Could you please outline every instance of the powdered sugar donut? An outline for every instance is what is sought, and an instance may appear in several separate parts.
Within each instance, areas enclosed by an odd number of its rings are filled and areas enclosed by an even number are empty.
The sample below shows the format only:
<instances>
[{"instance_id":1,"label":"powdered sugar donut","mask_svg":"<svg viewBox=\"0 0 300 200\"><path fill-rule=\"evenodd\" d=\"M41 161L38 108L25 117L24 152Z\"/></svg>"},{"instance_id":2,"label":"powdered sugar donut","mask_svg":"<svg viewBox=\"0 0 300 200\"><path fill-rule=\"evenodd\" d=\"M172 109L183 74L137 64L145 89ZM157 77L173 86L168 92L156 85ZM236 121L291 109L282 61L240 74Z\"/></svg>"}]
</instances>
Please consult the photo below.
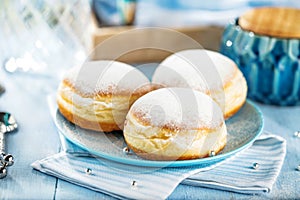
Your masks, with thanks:
<instances>
[{"instance_id":1,"label":"powdered sugar donut","mask_svg":"<svg viewBox=\"0 0 300 200\"><path fill-rule=\"evenodd\" d=\"M142 72L127 64L115 61L104 60L102 61L87 62L81 67L74 68L67 72L58 89L57 99L58 107L63 116L75 124L83 128L99 131L103 131L107 132L115 130L121 130L127 113L132 103L137 99L151 90L150 82Z\"/></svg>"},{"instance_id":2,"label":"powdered sugar donut","mask_svg":"<svg viewBox=\"0 0 300 200\"><path fill-rule=\"evenodd\" d=\"M175 53L165 59L157 68L152 78L152 83L160 85L164 87L188 87L205 93L212 97L216 101L223 111L225 119L233 115L239 110L246 100L247 88L246 80L245 79L241 72L233 61L219 53L207 50L199 49L194 49L192 50L186 50Z\"/></svg>"},{"instance_id":3,"label":"powdered sugar donut","mask_svg":"<svg viewBox=\"0 0 300 200\"><path fill-rule=\"evenodd\" d=\"M137 100L132 106L127 115L124 130L124 137L127 144L136 154L147 159L158 160L179 160L192 159L206 157L213 151L216 153L223 149L226 143L227 133L226 127L221 109L208 95L188 88L163 88L148 93Z\"/></svg>"}]
</instances>

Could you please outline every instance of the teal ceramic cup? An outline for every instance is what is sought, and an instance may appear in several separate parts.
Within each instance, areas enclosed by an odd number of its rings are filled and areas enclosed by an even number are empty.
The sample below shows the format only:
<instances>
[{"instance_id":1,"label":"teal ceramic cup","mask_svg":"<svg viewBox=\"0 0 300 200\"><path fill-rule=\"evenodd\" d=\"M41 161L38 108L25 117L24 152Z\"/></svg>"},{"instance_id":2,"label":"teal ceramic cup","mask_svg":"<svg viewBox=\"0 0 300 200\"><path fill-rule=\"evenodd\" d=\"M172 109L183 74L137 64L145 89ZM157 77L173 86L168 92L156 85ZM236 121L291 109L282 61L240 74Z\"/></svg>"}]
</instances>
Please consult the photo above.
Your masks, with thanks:
<instances>
[{"instance_id":1,"label":"teal ceramic cup","mask_svg":"<svg viewBox=\"0 0 300 200\"><path fill-rule=\"evenodd\" d=\"M288 39L272 37L262 35L258 35L252 32L243 30L238 24L238 18L236 20L227 25L223 33L220 52L235 61L245 77L248 85L248 97L254 100L268 104L283 105L300 105L300 39Z\"/></svg>"}]
</instances>

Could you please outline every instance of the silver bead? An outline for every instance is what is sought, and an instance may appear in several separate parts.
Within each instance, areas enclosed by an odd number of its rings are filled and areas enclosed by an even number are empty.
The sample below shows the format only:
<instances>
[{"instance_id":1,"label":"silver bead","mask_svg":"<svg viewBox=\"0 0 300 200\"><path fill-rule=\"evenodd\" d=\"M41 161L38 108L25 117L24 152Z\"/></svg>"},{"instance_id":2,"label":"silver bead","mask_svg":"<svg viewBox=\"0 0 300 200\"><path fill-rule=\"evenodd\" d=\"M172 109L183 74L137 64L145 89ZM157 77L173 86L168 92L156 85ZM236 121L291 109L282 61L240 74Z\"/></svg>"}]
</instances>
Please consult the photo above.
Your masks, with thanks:
<instances>
[{"instance_id":1,"label":"silver bead","mask_svg":"<svg viewBox=\"0 0 300 200\"><path fill-rule=\"evenodd\" d=\"M255 169L255 170L259 168L259 164L257 163L253 163L253 164L252 168Z\"/></svg>"},{"instance_id":2,"label":"silver bead","mask_svg":"<svg viewBox=\"0 0 300 200\"><path fill-rule=\"evenodd\" d=\"M7 173L7 171L5 167L1 167L0 170L0 179L2 179L2 178L6 177Z\"/></svg>"},{"instance_id":3,"label":"silver bead","mask_svg":"<svg viewBox=\"0 0 300 200\"><path fill-rule=\"evenodd\" d=\"M6 165L8 166L12 166L14 163L14 159L12 155L10 154L8 154L3 157L3 162L8 164Z\"/></svg>"},{"instance_id":4,"label":"silver bead","mask_svg":"<svg viewBox=\"0 0 300 200\"><path fill-rule=\"evenodd\" d=\"M294 134L295 137L300 137L300 131L295 131Z\"/></svg>"},{"instance_id":5,"label":"silver bead","mask_svg":"<svg viewBox=\"0 0 300 200\"><path fill-rule=\"evenodd\" d=\"M132 187L137 187L137 183L134 179L131 184Z\"/></svg>"},{"instance_id":6,"label":"silver bead","mask_svg":"<svg viewBox=\"0 0 300 200\"><path fill-rule=\"evenodd\" d=\"M91 175L92 173L92 169L88 168L86 168L85 172L87 175Z\"/></svg>"},{"instance_id":7,"label":"silver bead","mask_svg":"<svg viewBox=\"0 0 300 200\"><path fill-rule=\"evenodd\" d=\"M215 150L214 152L213 150L209 152L209 156L212 157L216 155Z\"/></svg>"},{"instance_id":8,"label":"silver bead","mask_svg":"<svg viewBox=\"0 0 300 200\"><path fill-rule=\"evenodd\" d=\"M130 153L130 151L129 147L124 147L123 149L123 153L128 154Z\"/></svg>"},{"instance_id":9,"label":"silver bead","mask_svg":"<svg viewBox=\"0 0 300 200\"><path fill-rule=\"evenodd\" d=\"M296 170L300 171L300 165L298 165L296 169Z\"/></svg>"}]
</instances>

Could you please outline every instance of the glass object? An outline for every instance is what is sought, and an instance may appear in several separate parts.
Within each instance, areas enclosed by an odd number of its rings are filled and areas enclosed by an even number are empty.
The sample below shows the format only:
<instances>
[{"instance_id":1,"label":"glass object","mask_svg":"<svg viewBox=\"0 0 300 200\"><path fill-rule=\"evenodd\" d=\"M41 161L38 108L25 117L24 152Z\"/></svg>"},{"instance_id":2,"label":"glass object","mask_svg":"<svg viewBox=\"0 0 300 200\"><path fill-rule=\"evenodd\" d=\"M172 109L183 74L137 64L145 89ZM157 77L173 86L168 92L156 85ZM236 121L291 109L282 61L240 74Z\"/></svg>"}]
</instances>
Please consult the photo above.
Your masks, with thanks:
<instances>
[{"instance_id":1,"label":"glass object","mask_svg":"<svg viewBox=\"0 0 300 200\"><path fill-rule=\"evenodd\" d=\"M247 80L248 88L248 97L254 100L267 104L271 104L285 106L300 105L300 64L299 60L300 56L300 39L294 38L285 38L273 37L265 35L259 35L252 32L246 31L241 28L238 23L238 18L227 25L223 33L220 52L232 59L237 64Z\"/></svg>"},{"instance_id":2,"label":"glass object","mask_svg":"<svg viewBox=\"0 0 300 200\"><path fill-rule=\"evenodd\" d=\"M70 1L66 0L23 0L19 1L15 0L4 0L0 2L0 23L1 27L0 34L0 49L1 53L0 57L3 63L5 70L12 73L26 72L26 74L30 74L56 78L63 74L64 70L81 62L86 58L87 52L91 44L91 15L89 1L74 0Z\"/></svg>"},{"instance_id":3,"label":"glass object","mask_svg":"<svg viewBox=\"0 0 300 200\"><path fill-rule=\"evenodd\" d=\"M133 25L135 17L136 8L137 0L93 0L92 6L96 17L98 22L99 22L99 26L116 26L129 25Z\"/></svg>"}]
</instances>

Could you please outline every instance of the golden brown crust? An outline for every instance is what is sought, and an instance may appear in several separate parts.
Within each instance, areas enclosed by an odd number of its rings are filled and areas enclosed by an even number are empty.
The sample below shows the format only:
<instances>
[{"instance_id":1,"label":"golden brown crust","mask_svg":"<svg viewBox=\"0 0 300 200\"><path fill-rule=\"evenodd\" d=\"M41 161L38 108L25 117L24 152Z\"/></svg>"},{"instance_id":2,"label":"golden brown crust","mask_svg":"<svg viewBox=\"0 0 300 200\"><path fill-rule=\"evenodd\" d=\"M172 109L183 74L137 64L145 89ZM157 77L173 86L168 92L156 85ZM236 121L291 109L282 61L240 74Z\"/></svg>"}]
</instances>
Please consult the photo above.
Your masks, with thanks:
<instances>
[{"instance_id":1,"label":"golden brown crust","mask_svg":"<svg viewBox=\"0 0 300 200\"><path fill-rule=\"evenodd\" d=\"M225 113L224 118L225 120L228 119L234 115L239 111L246 101L246 99L244 99L244 100L241 104L237 105L230 110L229 112Z\"/></svg>"},{"instance_id":2,"label":"golden brown crust","mask_svg":"<svg viewBox=\"0 0 300 200\"><path fill-rule=\"evenodd\" d=\"M148 153L142 150L136 148L126 141L127 144L130 149L134 151L137 155L145 159L151 160L168 161L185 160L189 160L202 158L209 157L209 155L208 153L204 154L201 154L198 152L193 153L195 154L176 156L176 157L160 155L151 153ZM217 150L215 150L216 155L217 154L221 151L223 150L226 145L226 143L225 141L223 146L222 146Z\"/></svg>"},{"instance_id":3,"label":"golden brown crust","mask_svg":"<svg viewBox=\"0 0 300 200\"><path fill-rule=\"evenodd\" d=\"M238 102L235 102L235 104L231 104L233 103L229 104L231 105L225 104L227 110L224 113L224 119L227 119L236 114L244 104L246 102L247 94L247 84L245 79L243 76L243 75L236 65L235 64L235 68L234 75L231 80L238 78L240 82L236 83L232 83L232 81L228 81L224 86L224 92L228 92L235 89L233 84L239 84L243 85L244 83L245 88L243 87L240 88L240 92L236 92L234 97L231 98L242 98L242 101Z\"/></svg>"},{"instance_id":4,"label":"golden brown crust","mask_svg":"<svg viewBox=\"0 0 300 200\"><path fill-rule=\"evenodd\" d=\"M286 38L300 38L300 9L291 8L277 7L264 7L262 8L257 8L249 11L240 17L238 22L242 29L253 32L260 35L265 35L273 37Z\"/></svg>"},{"instance_id":5,"label":"golden brown crust","mask_svg":"<svg viewBox=\"0 0 300 200\"><path fill-rule=\"evenodd\" d=\"M231 86L232 82L232 81L235 77L239 75L239 70L237 66L233 61L232 64L233 62L234 73L233 71L232 76L231 78L224 81L223 86L224 91Z\"/></svg>"},{"instance_id":6,"label":"golden brown crust","mask_svg":"<svg viewBox=\"0 0 300 200\"><path fill-rule=\"evenodd\" d=\"M99 121L97 122L87 120L80 117L70 112L66 109L64 107L61 103L57 102L59 110L64 117L69 121L77 125L82 128L91 130L105 132L109 132L117 130L121 130L121 128L115 123L104 123Z\"/></svg>"}]
</instances>

